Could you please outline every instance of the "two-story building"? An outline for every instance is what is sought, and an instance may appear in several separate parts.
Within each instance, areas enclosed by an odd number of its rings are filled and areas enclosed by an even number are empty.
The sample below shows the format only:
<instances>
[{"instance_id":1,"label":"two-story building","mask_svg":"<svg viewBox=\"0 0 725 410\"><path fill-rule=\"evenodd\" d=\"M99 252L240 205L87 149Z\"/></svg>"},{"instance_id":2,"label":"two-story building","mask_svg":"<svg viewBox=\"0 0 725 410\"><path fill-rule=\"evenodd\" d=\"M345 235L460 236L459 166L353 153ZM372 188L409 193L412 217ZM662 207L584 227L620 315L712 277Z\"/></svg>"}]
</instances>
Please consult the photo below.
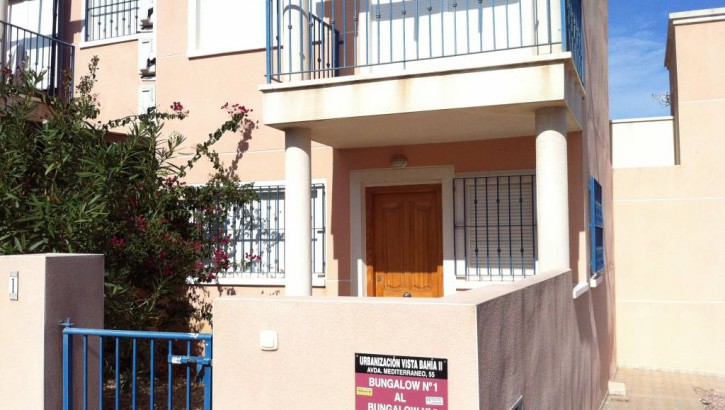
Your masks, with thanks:
<instances>
[{"instance_id":1,"label":"two-story building","mask_svg":"<svg viewBox=\"0 0 725 410\"><path fill-rule=\"evenodd\" d=\"M263 1L205 0L28 0L8 3L7 27L25 27L48 38L73 44L76 80L94 54L101 58L97 91L104 119L143 113L153 105L163 109L178 100L190 113L189 119L166 126L187 136L190 148L223 121L227 113L219 107L228 102L251 107L254 122L244 134L225 137L216 147L226 165L244 182L254 182L259 198L229 219L230 253L241 264L206 289L208 296L265 294L347 296L438 297L553 271L572 271L572 293L582 338L591 341L582 346L583 373L596 374L584 400L593 408L601 402L614 367L614 274L607 62L607 2L590 0L267 0ZM209 168L195 167L186 182L202 184L208 179ZM32 42L24 46L32 64Z\"/></svg>"},{"instance_id":2,"label":"two-story building","mask_svg":"<svg viewBox=\"0 0 725 410\"><path fill-rule=\"evenodd\" d=\"M94 54L101 58L97 91L104 119L137 114L154 105L163 108L178 100L192 113L189 119L166 127L182 132L192 145L225 119L221 104L237 102L253 109L252 117L258 123L243 136L226 137L216 148L242 181L256 183L260 201L229 227L233 235L232 253L239 259L250 253L260 257L219 280L243 293L246 285L269 287L287 285L287 293L339 295L438 296L493 282L510 281L554 268L572 267L578 289L584 290L594 273L612 265L605 241L611 240L607 111L606 42L606 5L566 1L522 1L284 2L189 1L182 5L161 1L71 1L36 0L9 4L10 22L24 27L42 15L37 31L75 44L75 78ZM590 188L592 178L602 188L603 225L590 229ZM209 171L200 167L189 179L189 183L204 183Z\"/></svg>"}]
</instances>

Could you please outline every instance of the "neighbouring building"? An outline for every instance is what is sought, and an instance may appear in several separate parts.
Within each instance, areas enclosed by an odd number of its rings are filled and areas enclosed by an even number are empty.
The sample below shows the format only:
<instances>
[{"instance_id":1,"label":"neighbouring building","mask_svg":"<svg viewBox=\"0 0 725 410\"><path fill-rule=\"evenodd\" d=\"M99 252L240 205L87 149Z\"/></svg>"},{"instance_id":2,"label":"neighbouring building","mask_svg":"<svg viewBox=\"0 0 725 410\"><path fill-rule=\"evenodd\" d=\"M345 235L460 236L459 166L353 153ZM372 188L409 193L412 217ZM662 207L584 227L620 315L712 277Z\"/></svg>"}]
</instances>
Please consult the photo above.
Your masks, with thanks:
<instances>
[{"instance_id":1,"label":"neighbouring building","mask_svg":"<svg viewBox=\"0 0 725 410\"><path fill-rule=\"evenodd\" d=\"M240 264L214 285L199 287L211 298L233 295L444 297L477 288L496 286L551 272L571 272L570 330L560 348L569 351L560 393L571 386L571 399L563 408L599 408L615 367L614 223L607 72L607 1L590 0L441 1L291 0L241 1L229 0L28 0L9 2L4 45L4 57L42 66L60 65L57 49L72 44L74 76L77 80L94 54L101 58L97 91L104 119L141 113L179 100L191 114L186 121L166 125L186 135L191 146L226 119L223 103L239 103L253 109L252 118L258 122L243 135L227 136L215 147L226 164L245 182L254 182L259 199L229 219L230 252ZM210 168L196 167L186 182L203 184Z\"/></svg>"},{"instance_id":2,"label":"neighbouring building","mask_svg":"<svg viewBox=\"0 0 725 410\"><path fill-rule=\"evenodd\" d=\"M725 173L723 129L725 122L725 8L672 13L669 20L665 65L669 71L672 117L637 120L613 121L612 126L614 178L614 224L616 233L615 248L617 268L617 359L620 366L725 374L725 355L721 348L725 343L725 332L722 325L725 321L725 278L718 268L725 263L723 248L725 241L725 185L719 180Z\"/></svg>"}]
</instances>

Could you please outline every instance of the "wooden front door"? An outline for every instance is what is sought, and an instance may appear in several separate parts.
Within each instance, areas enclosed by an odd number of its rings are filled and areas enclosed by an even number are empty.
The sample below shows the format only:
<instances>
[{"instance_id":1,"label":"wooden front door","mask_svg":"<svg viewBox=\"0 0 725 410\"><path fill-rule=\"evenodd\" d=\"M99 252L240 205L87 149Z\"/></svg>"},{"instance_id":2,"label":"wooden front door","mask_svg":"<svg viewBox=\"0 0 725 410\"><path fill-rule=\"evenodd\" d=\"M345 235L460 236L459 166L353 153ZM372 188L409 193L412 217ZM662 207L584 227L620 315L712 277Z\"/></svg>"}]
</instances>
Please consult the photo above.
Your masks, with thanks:
<instances>
[{"instance_id":1,"label":"wooden front door","mask_svg":"<svg viewBox=\"0 0 725 410\"><path fill-rule=\"evenodd\" d=\"M442 296L442 240L441 185L416 185L412 186L378 187L366 188L366 218L367 296L390 296L435 297Z\"/></svg>"}]
</instances>

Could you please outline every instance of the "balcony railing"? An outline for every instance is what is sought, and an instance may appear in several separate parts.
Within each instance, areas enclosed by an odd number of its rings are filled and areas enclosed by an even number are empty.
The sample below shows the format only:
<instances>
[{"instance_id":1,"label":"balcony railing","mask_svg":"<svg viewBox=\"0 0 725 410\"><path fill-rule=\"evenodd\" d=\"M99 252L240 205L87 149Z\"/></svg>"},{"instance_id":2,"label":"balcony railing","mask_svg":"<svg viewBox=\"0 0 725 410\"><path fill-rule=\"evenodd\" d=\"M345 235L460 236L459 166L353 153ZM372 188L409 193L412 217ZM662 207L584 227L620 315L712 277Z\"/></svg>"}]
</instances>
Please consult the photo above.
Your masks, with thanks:
<instances>
[{"instance_id":1,"label":"balcony railing","mask_svg":"<svg viewBox=\"0 0 725 410\"><path fill-rule=\"evenodd\" d=\"M2 67L15 73L21 70L29 70L42 75L42 81L37 84L37 88L51 95L58 96L70 97L73 89L74 51L73 45L51 37L42 35L12 24L0 21L1 50L0 61Z\"/></svg>"},{"instance_id":2,"label":"balcony railing","mask_svg":"<svg viewBox=\"0 0 725 410\"><path fill-rule=\"evenodd\" d=\"M581 0L319 0L267 0L267 82L328 77L353 74L357 68L490 52L528 49L537 54L554 52L560 50L571 51L578 71L583 80L583 56Z\"/></svg>"}]
</instances>

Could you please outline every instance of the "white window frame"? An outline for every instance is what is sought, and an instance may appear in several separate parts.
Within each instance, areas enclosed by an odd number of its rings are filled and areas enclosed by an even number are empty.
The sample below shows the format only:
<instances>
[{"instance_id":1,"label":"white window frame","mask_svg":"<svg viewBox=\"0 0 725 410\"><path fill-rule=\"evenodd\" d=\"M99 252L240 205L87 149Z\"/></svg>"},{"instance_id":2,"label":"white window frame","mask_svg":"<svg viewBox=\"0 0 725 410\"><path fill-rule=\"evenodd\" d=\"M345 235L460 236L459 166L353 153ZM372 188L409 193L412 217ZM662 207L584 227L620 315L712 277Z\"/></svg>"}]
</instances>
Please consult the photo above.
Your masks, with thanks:
<instances>
[{"instance_id":1,"label":"white window frame","mask_svg":"<svg viewBox=\"0 0 725 410\"><path fill-rule=\"evenodd\" d=\"M266 49L266 43L262 43L258 46L223 46L212 48L200 48L199 44L200 38L199 26L201 23L200 9L199 4L205 0L187 0L188 12L187 37L187 58L194 58L251 51L262 50ZM264 37L266 24L259 28L259 32L245 33L246 35ZM244 29L250 24L241 21L238 26ZM261 21L265 21L267 16L263 16ZM261 3L261 0L253 0L256 1ZM255 26L251 25L253 31ZM244 0L235 0L239 2Z\"/></svg>"}]
</instances>

